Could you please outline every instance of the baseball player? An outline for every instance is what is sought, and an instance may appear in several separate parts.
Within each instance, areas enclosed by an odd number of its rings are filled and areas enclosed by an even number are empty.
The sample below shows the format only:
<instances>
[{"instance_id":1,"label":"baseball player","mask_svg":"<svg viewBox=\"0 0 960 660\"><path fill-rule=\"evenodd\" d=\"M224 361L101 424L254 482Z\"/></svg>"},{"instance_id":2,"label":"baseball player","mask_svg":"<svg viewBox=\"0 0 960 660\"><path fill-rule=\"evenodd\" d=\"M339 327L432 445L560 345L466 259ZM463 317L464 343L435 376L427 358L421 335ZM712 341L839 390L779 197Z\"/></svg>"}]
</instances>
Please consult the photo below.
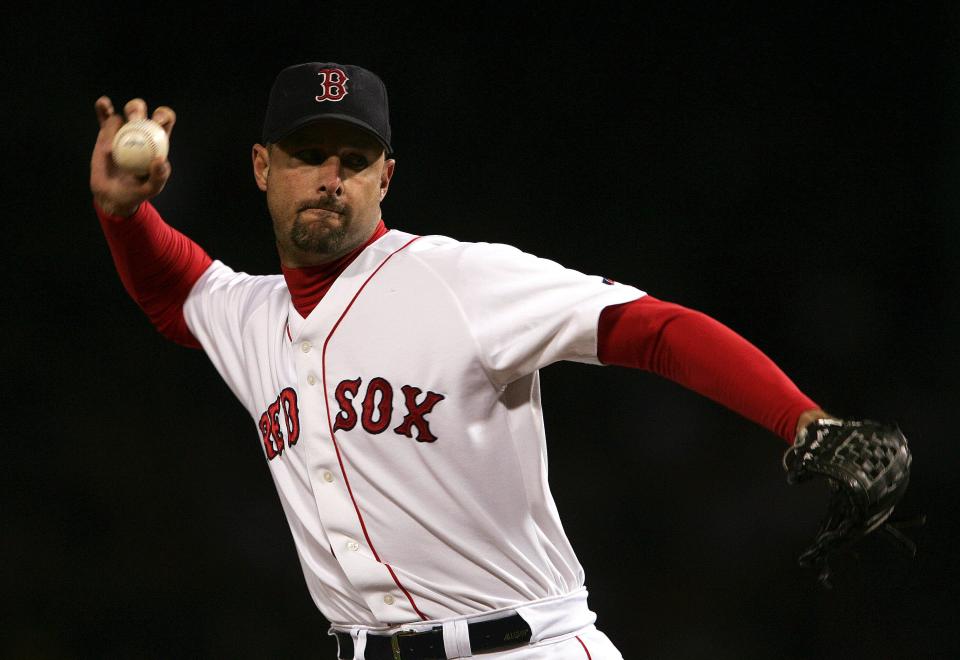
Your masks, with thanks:
<instances>
[{"instance_id":1,"label":"baseball player","mask_svg":"<svg viewBox=\"0 0 960 660\"><path fill-rule=\"evenodd\" d=\"M148 116L143 99L128 101L120 115L105 96L95 103L100 129L91 164L93 203L124 286L160 332L175 342L203 350L249 414L288 521L310 595L330 624L341 658L501 658L602 659L623 657L593 622L582 570L561 525L548 483L538 370L561 359L650 370L709 397L793 443L832 424L841 425L795 387L770 359L730 329L701 313L660 300L634 287L581 273L501 244L461 242L445 236L417 236L386 226L380 210L395 171L386 88L376 75L360 66L307 62L280 71L269 94L261 142L252 146L252 171L272 217L282 274L255 276L233 270L166 223L149 200L161 191L172 170L166 159L155 158L146 177L123 172L111 160L111 139L124 122ZM176 122L173 109L158 106L151 116L169 133ZM792 469L808 468L813 448L789 463Z\"/></svg>"}]
</instances>

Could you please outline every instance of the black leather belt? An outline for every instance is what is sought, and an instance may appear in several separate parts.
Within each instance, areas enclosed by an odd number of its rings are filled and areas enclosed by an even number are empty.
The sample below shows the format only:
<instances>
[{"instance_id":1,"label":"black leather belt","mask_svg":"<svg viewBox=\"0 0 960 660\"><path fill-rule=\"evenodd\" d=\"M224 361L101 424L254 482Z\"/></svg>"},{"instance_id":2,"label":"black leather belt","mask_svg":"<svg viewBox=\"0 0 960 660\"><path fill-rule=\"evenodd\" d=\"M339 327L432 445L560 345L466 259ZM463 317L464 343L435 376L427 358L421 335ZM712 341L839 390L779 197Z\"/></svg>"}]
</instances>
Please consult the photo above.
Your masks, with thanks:
<instances>
[{"instance_id":1,"label":"black leather belt","mask_svg":"<svg viewBox=\"0 0 960 660\"><path fill-rule=\"evenodd\" d=\"M402 632L391 635L379 635L371 633L367 634L364 658L368 660L445 660L446 656L441 625L421 632ZM526 645L530 640L532 633L530 627L518 613L507 617L468 624L468 631L472 652L476 654L507 650ZM354 656L354 648L353 641L349 633L335 631L339 646L339 659L352 660Z\"/></svg>"}]
</instances>

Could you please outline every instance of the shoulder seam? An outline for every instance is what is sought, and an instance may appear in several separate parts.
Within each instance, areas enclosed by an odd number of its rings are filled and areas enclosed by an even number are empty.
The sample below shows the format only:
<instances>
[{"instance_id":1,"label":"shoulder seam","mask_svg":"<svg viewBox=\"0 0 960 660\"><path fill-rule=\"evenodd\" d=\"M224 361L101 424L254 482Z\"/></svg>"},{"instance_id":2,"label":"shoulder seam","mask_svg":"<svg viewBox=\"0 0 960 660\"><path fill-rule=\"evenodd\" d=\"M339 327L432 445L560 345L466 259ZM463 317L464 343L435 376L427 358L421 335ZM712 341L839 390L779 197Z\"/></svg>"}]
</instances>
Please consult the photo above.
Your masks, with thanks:
<instances>
[{"instance_id":1,"label":"shoulder seam","mask_svg":"<svg viewBox=\"0 0 960 660\"><path fill-rule=\"evenodd\" d=\"M502 391L506 385L500 383L493 376L493 371L486 359L480 343L475 334L461 303L459 297L454 290L450 287L445 278L441 277L432 266L415 252L412 251L407 253L408 258L414 259L431 273L431 274L449 294L451 298L455 301L457 308L470 335L473 340L477 356L486 376L492 387L498 391Z\"/></svg>"}]
</instances>

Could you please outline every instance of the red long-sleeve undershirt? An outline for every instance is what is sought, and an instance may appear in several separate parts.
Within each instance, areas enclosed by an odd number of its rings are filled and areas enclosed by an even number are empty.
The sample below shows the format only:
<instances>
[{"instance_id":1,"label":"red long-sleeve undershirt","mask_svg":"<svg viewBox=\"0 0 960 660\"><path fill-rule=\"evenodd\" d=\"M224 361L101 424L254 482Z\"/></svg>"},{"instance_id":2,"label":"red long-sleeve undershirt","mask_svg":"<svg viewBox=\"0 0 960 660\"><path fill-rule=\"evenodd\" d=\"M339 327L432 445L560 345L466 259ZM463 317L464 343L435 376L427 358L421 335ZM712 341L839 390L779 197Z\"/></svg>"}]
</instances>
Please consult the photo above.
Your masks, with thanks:
<instances>
[{"instance_id":1,"label":"red long-sleeve undershirt","mask_svg":"<svg viewBox=\"0 0 960 660\"><path fill-rule=\"evenodd\" d=\"M636 368L656 373L731 409L792 443L797 422L803 412L817 408L765 354L727 327L703 313L647 296L631 302L608 307L602 311L598 326L598 358L602 363ZM184 319L183 305L192 287L213 261L204 250L183 234L166 224L152 205L145 201L130 219L107 215L99 207L95 208L124 287L163 335L182 345L199 348ZM333 282L367 245L388 231L381 220L373 236L365 244L335 262L312 268L282 268L295 308L305 318L320 301Z\"/></svg>"},{"instance_id":2,"label":"red long-sleeve undershirt","mask_svg":"<svg viewBox=\"0 0 960 660\"><path fill-rule=\"evenodd\" d=\"M192 287L213 261L206 252L190 239L164 222L152 204L144 201L133 215L128 218L106 214L98 205L94 205L120 278L127 292L146 314L155 327L166 337L185 346L200 348L199 344L188 329L183 313L183 305Z\"/></svg>"},{"instance_id":3,"label":"red long-sleeve undershirt","mask_svg":"<svg viewBox=\"0 0 960 660\"><path fill-rule=\"evenodd\" d=\"M601 313L598 328L598 359L605 364L633 367L655 373L717 402L772 431L789 443L793 442L799 417L803 412L818 408L817 404L801 392L773 361L753 345L723 324L700 312L647 295L633 302L607 307Z\"/></svg>"}]
</instances>

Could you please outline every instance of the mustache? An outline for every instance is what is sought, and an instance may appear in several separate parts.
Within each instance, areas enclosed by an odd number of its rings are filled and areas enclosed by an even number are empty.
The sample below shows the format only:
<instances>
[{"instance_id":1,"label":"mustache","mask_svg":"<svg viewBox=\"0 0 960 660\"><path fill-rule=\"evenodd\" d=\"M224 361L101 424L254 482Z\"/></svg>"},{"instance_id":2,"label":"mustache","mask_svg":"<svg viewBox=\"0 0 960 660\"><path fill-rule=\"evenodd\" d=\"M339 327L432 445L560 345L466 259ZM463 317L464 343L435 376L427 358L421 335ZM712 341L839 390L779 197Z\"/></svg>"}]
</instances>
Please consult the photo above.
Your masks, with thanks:
<instances>
[{"instance_id":1,"label":"mustache","mask_svg":"<svg viewBox=\"0 0 960 660\"><path fill-rule=\"evenodd\" d=\"M332 198L316 198L314 199L306 200L299 205L298 211L304 211L310 209L320 209L342 214L347 210L347 205Z\"/></svg>"}]
</instances>

